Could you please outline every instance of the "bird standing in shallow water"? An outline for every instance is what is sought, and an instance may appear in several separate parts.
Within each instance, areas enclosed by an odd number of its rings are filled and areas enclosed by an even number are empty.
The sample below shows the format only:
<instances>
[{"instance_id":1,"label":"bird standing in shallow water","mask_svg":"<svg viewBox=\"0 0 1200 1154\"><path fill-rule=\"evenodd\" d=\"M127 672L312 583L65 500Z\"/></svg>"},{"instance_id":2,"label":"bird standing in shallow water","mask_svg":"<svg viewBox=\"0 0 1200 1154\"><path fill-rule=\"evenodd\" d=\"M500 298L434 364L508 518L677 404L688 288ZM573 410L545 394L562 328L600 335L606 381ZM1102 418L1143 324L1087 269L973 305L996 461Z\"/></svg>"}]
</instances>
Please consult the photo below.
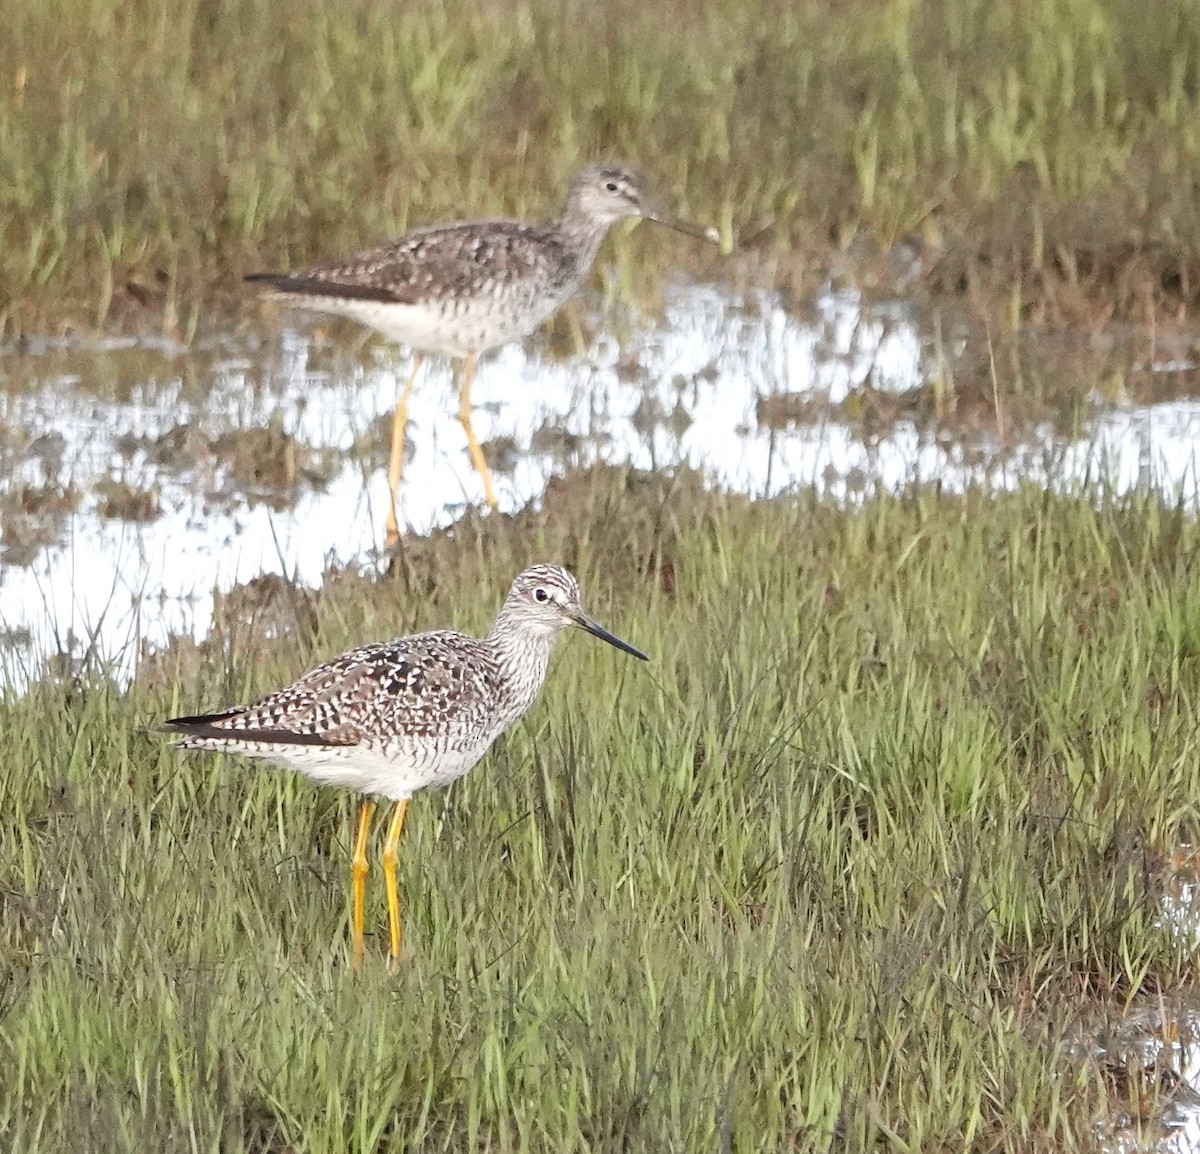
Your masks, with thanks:
<instances>
[{"instance_id":1,"label":"bird standing in shallow water","mask_svg":"<svg viewBox=\"0 0 1200 1154\"><path fill-rule=\"evenodd\" d=\"M256 273L245 279L268 286L272 297L300 307L350 317L411 348L417 354L394 411L388 476L390 496L387 530L389 544L399 535L395 498L401 481L408 403L424 354L437 354L464 360L460 389L459 415L474 466L482 478L488 506L497 507L488 467L472 426L470 394L478 354L528 335L562 306L580 288L611 225L624 218L644 217L698 238L719 242L717 230L693 226L666 212L647 197L637 176L621 166L593 165L574 176L560 217L550 225L503 220L473 221L412 230L397 239L344 260L319 264L290 273Z\"/></svg>"},{"instance_id":2,"label":"bird standing in shallow water","mask_svg":"<svg viewBox=\"0 0 1200 1154\"><path fill-rule=\"evenodd\" d=\"M543 684L553 644L564 627L575 625L644 661L647 655L606 631L582 611L576 579L562 567L538 564L517 576L487 636L480 639L449 631L433 631L360 647L318 666L291 685L245 707L166 721L165 729L180 736L179 747L235 753L268 760L327 784L368 795L360 812L352 860L353 965L357 970L363 958L363 909L367 866L366 845L377 796L394 802L382 853L389 920L389 948L393 967L399 960L402 942L396 874L398 846L410 797L422 788L447 785L472 769L499 735L529 709Z\"/></svg>"}]
</instances>

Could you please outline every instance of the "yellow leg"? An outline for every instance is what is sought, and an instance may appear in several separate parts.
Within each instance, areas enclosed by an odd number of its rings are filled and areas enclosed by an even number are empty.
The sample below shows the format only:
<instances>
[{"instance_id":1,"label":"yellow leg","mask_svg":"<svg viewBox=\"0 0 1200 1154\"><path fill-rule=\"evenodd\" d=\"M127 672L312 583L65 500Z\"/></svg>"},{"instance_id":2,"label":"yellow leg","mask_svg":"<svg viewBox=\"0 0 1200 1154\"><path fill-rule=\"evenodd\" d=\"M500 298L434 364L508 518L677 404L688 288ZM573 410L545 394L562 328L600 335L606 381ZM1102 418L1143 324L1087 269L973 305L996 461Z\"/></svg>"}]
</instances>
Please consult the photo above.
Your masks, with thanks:
<instances>
[{"instance_id":1,"label":"yellow leg","mask_svg":"<svg viewBox=\"0 0 1200 1154\"><path fill-rule=\"evenodd\" d=\"M402 936L396 874L399 842L408 806L408 800L400 800L395 803L389 822L382 852L382 860L389 919L391 968L395 970L400 958Z\"/></svg>"},{"instance_id":2,"label":"yellow leg","mask_svg":"<svg viewBox=\"0 0 1200 1154\"><path fill-rule=\"evenodd\" d=\"M364 953L363 935L365 886L368 869L366 850L371 820L375 807L375 802L365 799L360 810L357 834L352 857L352 887L353 897L352 920L352 967L356 970L361 969Z\"/></svg>"},{"instance_id":3,"label":"yellow leg","mask_svg":"<svg viewBox=\"0 0 1200 1154\"><path fill-rule=\"evenodd\" d=\"M397 496L403 470L405 437L408 414L408 405L423 358L418 354L414 356L413 364L406 385L398 396L393 416L388 472L389 494L389 508L386 525L386 542L390 547L399 539L399 528L397 514Z\"/></svg>"},{"instance_id":4,"label":"yellow leg","mask_svg":"<svg viewBox=\"0 0 1200 1154\"><path fill-rule=\"evenodd\" d=\"M460 395L459 418L465 432L472 461L484 484L485 498L490 508L494 510L498 507L486 460L473 430L470 394L477 358L475 354L469 354L465 360Z\"/></svg>"}]
</instances>

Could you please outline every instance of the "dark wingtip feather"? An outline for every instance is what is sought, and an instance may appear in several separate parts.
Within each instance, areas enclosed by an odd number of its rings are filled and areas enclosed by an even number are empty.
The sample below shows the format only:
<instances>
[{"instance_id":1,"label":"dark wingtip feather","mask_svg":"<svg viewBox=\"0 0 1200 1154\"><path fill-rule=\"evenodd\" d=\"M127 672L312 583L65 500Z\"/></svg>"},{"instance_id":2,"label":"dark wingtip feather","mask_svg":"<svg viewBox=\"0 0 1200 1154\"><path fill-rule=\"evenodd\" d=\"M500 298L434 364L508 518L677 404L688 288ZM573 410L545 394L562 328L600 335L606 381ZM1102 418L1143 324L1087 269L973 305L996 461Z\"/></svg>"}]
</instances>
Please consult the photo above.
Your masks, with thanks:
<instances>
[{"instance_id":1,"label":"dark wingtip feather","mask_svg":"<svg viewBox=\"0 0 1200 1154\"><path fill-rule=\"evenodd\" d=\"M239 711L234 710L202 715L172 718L162 723L160 731L179 737L251 743L263 743L306 746L325 746L342 743L331 742L326 736L269 728L237 728L219 723L236 716Z\"/></svg>"},{"instance_id":2,"label":"dark wingtip feather","mask_svg":"<svg viewBox=\"0 0 1200 1154\"><path fill-rule=\"evenodd\" d=\"M246 276L247 281L266 286L279 293L322 298L371 301L390 303L400 300L394 290L378 284L356 283L300 274L264 274Z\"/></svg>"},{"instance_id":3,"label":"dark wingtip feather","mask_svg":"<svg viewBox=\"0 0 1200 1154\"><path fill-rule=\"evenodd\" d=\"M236 715L236 711L228 710L208 714L176 717L163 721L159 727L159 732L185 737L202 737L225 738L232 736L237 737L240 732L216 723Z\"/></svg>"},{"instance_id":4,"label":"dark wingtip feather","mask_svg":"<svg viewBox=\"0 0 1200 1154\"><path fill-rule=\"evenodd\" d=\"M224 710L206 714L176 717L165 720L162 724L161 728L166 731L177 732L187 732L200 727L212 726L216 722L236 715L237 710Z\"/></svg>"}]
</instances>

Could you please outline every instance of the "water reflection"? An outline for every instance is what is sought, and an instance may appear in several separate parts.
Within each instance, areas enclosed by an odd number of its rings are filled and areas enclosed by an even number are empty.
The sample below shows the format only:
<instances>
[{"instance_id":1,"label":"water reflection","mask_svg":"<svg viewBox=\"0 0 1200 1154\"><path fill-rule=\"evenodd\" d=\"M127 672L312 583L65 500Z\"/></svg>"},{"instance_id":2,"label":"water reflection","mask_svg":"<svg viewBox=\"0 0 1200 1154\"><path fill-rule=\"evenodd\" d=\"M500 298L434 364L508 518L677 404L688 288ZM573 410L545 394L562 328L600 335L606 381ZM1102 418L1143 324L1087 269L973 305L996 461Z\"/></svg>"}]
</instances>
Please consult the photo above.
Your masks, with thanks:
<instances>
[{"instance_id":1,"label":"water reflection","mask_svg":"<svg viewBox=\"0 0 1200 1154\"><path fill-rule=\"evenodd\" d=\"M167 343L110 342L84 347L45 342L0 355L0 514L0 639L10 676L49 652L93 653L127 672L138 640L153 643L176 631L205 632L214 592L268 571L315 584L328 563L372 558L380 547L386 500L386 422L404 366L384 344L353 355L296 327L277 334L222 338L186 352ZM1194 400L1099 410L1084 441L1065 436L1049 419L1007 436L1002 421L930 422L965 339L922 329L909 309L895 304L866 308L854 292L828 292L801 315L764 293L740 298L703 286L674 292L659 323L620 336L601 329L581 356L562 361L543 356L541 343L504 348L484 363L475 382L476 429L490 454L502 508L511 512L538 498L553 474L598 461L657 470L691 464L718 484L760 497L811 485L849 501L880 487L931 480L955 489L978 481L1005 488L1024 478L1058 482L1102 473L1121 487L1151 482L1194 500L1200 404ZM483 498L455 412L448 369L434 366L412 399L401 519L415 533L446 524Z\"/></svg>"}]
</instances>

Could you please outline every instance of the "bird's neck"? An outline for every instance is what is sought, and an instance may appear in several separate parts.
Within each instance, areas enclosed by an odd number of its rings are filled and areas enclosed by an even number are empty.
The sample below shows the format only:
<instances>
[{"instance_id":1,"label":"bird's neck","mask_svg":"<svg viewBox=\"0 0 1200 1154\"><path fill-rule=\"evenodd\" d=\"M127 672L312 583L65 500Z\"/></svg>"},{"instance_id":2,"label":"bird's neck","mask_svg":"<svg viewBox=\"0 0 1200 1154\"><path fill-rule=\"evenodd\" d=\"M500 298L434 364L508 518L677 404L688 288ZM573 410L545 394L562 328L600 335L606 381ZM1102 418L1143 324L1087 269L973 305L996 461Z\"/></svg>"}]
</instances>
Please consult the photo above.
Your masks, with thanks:
<instances>
[{"instance_id":1,"label":"bird's neck","mask_svg":"<svg viewBox=\"0 0 1200 1154\"><path fill-rule=\"evenodd\" d=\"M568 201L556 225L556 230L562 239L576 255L581 275L586 273L591 266L610 226L609 222L601 222L586 213L578 205Z\"/></svg>"},{"instance_id":2,"label":"bird's neck","mask_svg":"<svg viewBox=\"0 0 1200 1154\"><path fill-rule=\"evenodd\" d=\"M550 656L556 639L554 635L513 627L502 612L495 622L486 640L514 698L514 708L522 714L536 698L546 677Z\"/></svg>"}]
</instances>

